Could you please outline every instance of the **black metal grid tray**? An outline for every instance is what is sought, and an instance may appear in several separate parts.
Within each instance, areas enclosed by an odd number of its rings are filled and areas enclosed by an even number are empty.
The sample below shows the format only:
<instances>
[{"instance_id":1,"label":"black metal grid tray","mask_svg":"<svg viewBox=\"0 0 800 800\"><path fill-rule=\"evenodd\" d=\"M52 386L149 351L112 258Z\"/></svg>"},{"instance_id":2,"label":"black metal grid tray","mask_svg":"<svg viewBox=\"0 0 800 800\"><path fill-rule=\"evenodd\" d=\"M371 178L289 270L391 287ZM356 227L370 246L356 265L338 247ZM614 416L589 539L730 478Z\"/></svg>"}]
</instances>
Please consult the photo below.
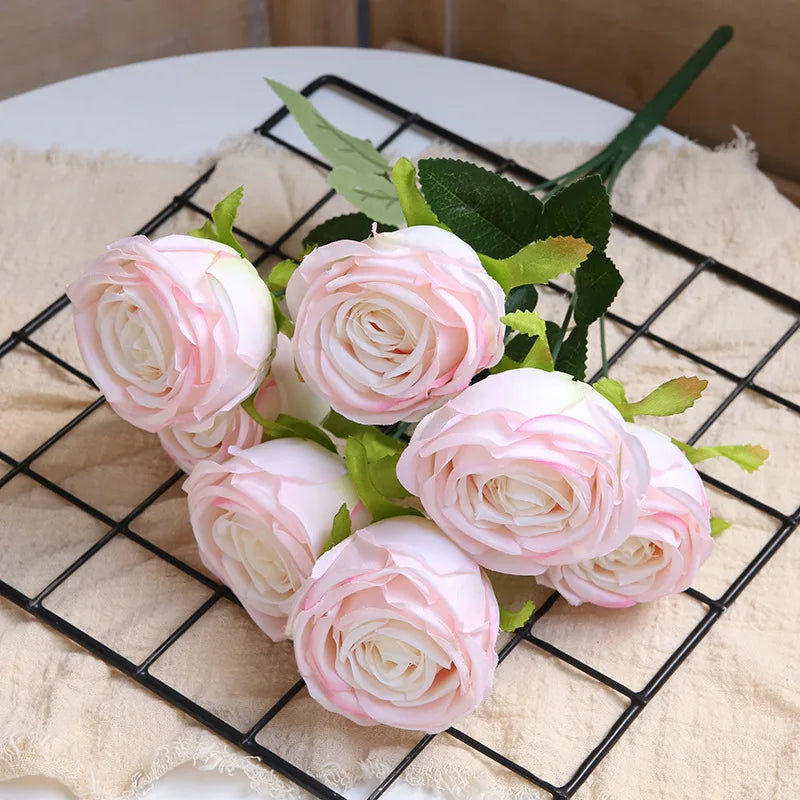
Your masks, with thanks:
<instances>
[{"instance_id":1,"label":"black metal grid tray","mask_svg":"<svg viewBox=\"0 0 800 800\"><path fill-rule=\"evenodd\" d=\"M216 733L319 798L340 800L343 796L290 761L258 743L255 736L304 688L299 680L245 733L151 674L150 667L223 597L236 601L228 590L133 530L132 523L183 477L179 470L121 519L115 519L38 472L35 460L105 403L100 396L23 459L15 459L0 447L0 459L9 468L0 477L0 488L20 473L98 520L108 530L34 597L0 579L0 594ZM612 366L640 339L645 338L726 379L734 387L688 440L694 444L744 390L752 391L797 414L800 406L756 382L760 372L800 327L800 301L723 263L615 213L614 225L691 263L691 271L642 322L638 324L612 313L607 317L629 332L623 344L608 358ZM137 664L43 605L43 601L77 570L117 537L124 537L211 589L214 593L145 658ZM800 521L800 507L789 515L711 476L701 473L706 483L771 517L775 533L720 596L713 598L690 587L686 593L705 610L699 622L640 690L635 690L537 636L537 625L553 606L559 595L552 593L522 630L517 631L500 652L501 663L523 641L559 659L622 696L627 706L564 784L557 786L455 727L437 736L452 737L559 799L571 798L649 702L767 562L787 540ZM741 290L775 302L795 316L793 322L747 374L739 375L650 330L655 322L704 273L716 273ZM492 165L495 171L534 184L545 178L507 158L336 76L321 76L302 91L308 97L323 87L335 89L341 96L393 119L397 125L378 147L383 150L404 132L416 130L453 145L472 157ZM92 387L96 388L81 366L71 365L31 336L69 304L63 295L0 344L0 360L21 345L32 349ZM257 267L271 257L286 258L282 247L334 196L330 190L295 220L283 234L270 244L239 229L238 235L260 252L254 260ZM190 209L208 218L210 212L193 202L193 196L215 170L211 167L137 231L150 236L182 209ZM426 734L369 793L369 800L380 798L436 737ZM327 164L275 134L275 126L288 115L283 107L256 129L264 138L327 170ZM558 292L569 294L563 287L552 286Z\"/></svg>"}]
</instances>

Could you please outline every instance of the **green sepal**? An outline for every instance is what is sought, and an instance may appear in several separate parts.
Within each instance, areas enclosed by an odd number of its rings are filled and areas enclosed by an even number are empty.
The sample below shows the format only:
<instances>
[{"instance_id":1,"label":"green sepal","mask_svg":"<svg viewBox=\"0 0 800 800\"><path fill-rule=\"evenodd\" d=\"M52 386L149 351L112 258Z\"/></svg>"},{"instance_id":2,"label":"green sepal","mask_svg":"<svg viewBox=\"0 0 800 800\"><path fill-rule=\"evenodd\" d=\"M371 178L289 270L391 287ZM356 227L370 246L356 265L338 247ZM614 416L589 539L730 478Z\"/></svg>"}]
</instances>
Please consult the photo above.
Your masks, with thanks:
<instances>
[{"instance_id":1,"label":"green sepal","mask_svg":"<svg viewBox=\"0 0 800 800\"><path fill-rule=\"evenodd\" d=\"M396 504L387 499L374 484L370 472L370 467L366 447L359 438L349 437L345 449L345 461L348 473L362 502L372 516L373 522L392 517L407 515L422 516L420 512L412 508L407 508Z\"/></svg>"},{"instance_id":2,"label":"green sepal","mask_svg":"<svg viewBox=\"0 0 800 800\"><path fill-rule=\"evenodd\" d=\"M292 275L299 265L292 259L285 259L274 266L266 280L267 287L274 293L280 292L284 292Z\"/></svg>"},{"instance_id":3,"label":"green sepal","mask_svg":"<svg viewBox=\"0 0 800 800\"><path fill-rule=\"evenodd\" d=\"M629 405L624 387L622 383L612 378L604 377L597 381L592 385L594 389L614 405L617 409L628 422L634 421L628 410Z\"/></svg>"},{"instance_id":4,"label":"green sepal","mask_svg":"<svg viewBox=\"0 0 800 800\"><path fill-rule=\"evenodd\" d=\"M418 164L419 182L423 196L438 220L477 251L495 259L503 259L511 256L534 239L536 226L542 211L542 203L534 196L513 182L473 163L447 158L421 159Z\"/></svg>"},{"instance_id":5,"label":"green sepal","mask_svg":"<svg viewBox=\"0 0 800 800\"><path fill-rule=\"evenodd\" d=\"M369 464L369 474L373 484L380 493L386 497L397 499L403 499L411 495L403 486L397 478L396 467L400 456L399 452L382 456Z\"/></svg>"},{"instance_id":6,"label":"green sepal","mask_svg":"<svg viewBox=\"0 0 800 800\"><path fill-rule=\"evenodd\" d=\"M518 366L524 368L536 368L548 371L553 371L554 365L547 339L545 321L534 311L519 310L503 316L500 321L515 331L529 337L536 337L535 341Z\"/></svg>"},{"instance_id":7,"label":"green sepal","mask_svg":"<svg viewBox=\"0 0 800 800\"><path fill-rule=\"evenodd\" d=\"M710 519L710 535L715 538L717 537L726 530L731 527L731 523L719 517L713 516Z\"/></svg>"},{"instance_id":8,"label":"green sepal","mask_svg":"<svg viewBox=\"0 0 800 800\"><path fill-rule=\"evenodd\" d=\"M430 225L445 228L429 206L417 185L415 168L411 161L402 156L396 163L392 170L392 178L404 217L408 226L419 225Z\"/></svg>"},{"instance_id":9,"label":"green sepal","mask_svg":"<svg viewBox=\"0 0 800 800\"><path fill-rule=\"evenodd\" d=\"M515 612L507 610L501 606L499 608L499 625L501 631L508 632L514 632L523 626L529 621L535 610L535 605L531 600L527 600L524 604L521 609Z\"/></svg>"},{"instance_id":10,"label":"green sepal","mask_svg":"<svg viewBox=\"0 0 800 800\"><path fill-rule=\"evenodd\" d=\"M321 553L327 552L350 536L352 532L352 524L348 507L344 502L337 512L333 519L331 533L326 542Z\"/></svg>"},{"instance_id":11,"label":"green sepal","mask_svg":"<svg viewBox=\"0 0 800 800\"><path fill-rule=\"evenodd\" d=\"M702 446L697 447L686 444L676 439L671 440L686 455L691 464L695 464L713 458L721 457L730 460L748 472L753 472L759 469L769 456L769 451L762 446L749 444L739 445Z\"/></svg>"},{"instance_id":12,"label":"green sepal","mask_svg":"<svg viewBox=\"0 0 800 800\"><path fill-rule=\"evenodd\" d=\"M355 212L334 217L329 219L312 229L303 240L303 245L306 250L336 241L344 240L363 241L371 236L373 223L377 225L377 232L382 233L398 230L395 225L387 225L383 223L376 223L368 216L361 212Z\"/></svg>"},{"instance_id":13,"label":"green sepal","mask_svg":"<svg viewBox=\"0 0 800 800\"><path fill-rule=\"evenodd\" d=\"M284 438L297 438L313 441L330 451L336 453L336 447L328 435L320 428L305 420L281 413L274 421L263 417L255 407L255 392L243 401L241 405L248 415L256 421L263 429L263 436L262 441L267 441Z\"/></svg>"},{"instance_id":14,"label":"green sepal","mask_svg":"<svg viewBox=\"0 0 800 800\"><path fill-rule=\"evenodd\" d=\"M592 246L580 238L560 236L536 241L522 247L518 252L508 258L498 259L482 254L479 256L485 270L507 293L516 287L528 284L543 284L561 275L575 270L585 261L592 250Z\"/></svg>"},{"instance_id":15,"label":"green sepal","mask_svg":"<svg viewBox=\"0 0 800 800\"><path fill-rule=\"evenodd\" d=\"M641 400L633 402L628 401L624 388L620 382L610 378L603 378L594 383L594 388L614 405L628 422L633 422L636 416L670 416L680 414L693 406L695 401L700 398L707 385L707 381L691 376L682 376L663 383Z\"/></svg>"},{"instance_id":16,"label":"green sepal","mask_svg":"<svg viewBox=\"0 0 800 800\"><path fill-rule=\"evenodd\" d=\"M292 338L294 331L294 324L288 315L286 315L280 307L278 300L274 294L270 291L270 295L272 299L273 311L277 330L285 335L289 338Z\"/></svg>"},{"instance_id":17,"label":"green sepal","mask_svg":"<svg viewBox=\"0 0 800 800\"><path fill-rule=\"evenodd\" d=\"M234 222L243 196L244 187L240 186L215 205L210 219L206 221L201 228L190 231L189 235L199 238L204 238L230 246L243 258L247 259L247 254L233 233Z\"/></svg>"}]
</instances>

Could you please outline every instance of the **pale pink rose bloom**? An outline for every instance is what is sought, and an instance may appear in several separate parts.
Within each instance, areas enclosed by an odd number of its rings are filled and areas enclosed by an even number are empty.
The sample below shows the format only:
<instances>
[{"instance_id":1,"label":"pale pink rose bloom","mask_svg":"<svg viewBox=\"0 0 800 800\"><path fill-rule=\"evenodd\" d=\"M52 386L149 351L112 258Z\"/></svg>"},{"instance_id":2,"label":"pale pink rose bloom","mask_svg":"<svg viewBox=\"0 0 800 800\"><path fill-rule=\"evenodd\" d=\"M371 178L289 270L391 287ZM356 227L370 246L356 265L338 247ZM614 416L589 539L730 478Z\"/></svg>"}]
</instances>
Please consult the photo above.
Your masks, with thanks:
<instances>
[{"instance_id":1,"label":"pale pink rose bloom","mask_svg":"<svg viewBox=\"0 0 800 800\"><path fill-rule=\"evenodd\" d=\"M431 226L416 226L395 232L378 234L363 242L343 240L319 247L306 257L291 277L285 294L288 308L297 328L293 339L295 360L302 376L337 412L360 423L389 424L401 420L416 421L467 386L475 373L498 362L503 352L504 291L486 272L473 249L450 232Z\"/></svg>"},{"instance_id":2,"label":"pale pink rose bloom","mask_svg":"<svg viewBox=\"0 0 800 800\"><path fill-rule=\"evenodd\" d=\"M120 417L151 433L175 424L186 430L202 430L217 413L231 409L254 391L263 378L275 346L276 330L270 293L252 265L226 245L190 236L172 235L151 242L143 235L116 242L66 290L72 303L77 340L89 373Z\"/></svg>"},{"instance_id":3,"label":"pale pink rose bloom","mask_svg":"<svg viewBox=\"0 0 800 800\"><path fill-rule=\"evenodd\" d=\"M385 724L399 728L435 733L445 730L465 714L474 710L491 691L497 656L495 650L500 615L492 589L479 567L429 521L419 517L396 517L366 526L320 558L300 596L290 623L298 667L310 693L321 705L362 725Z\"/></svg>"},{"instance_id":4,"label":"pale pink rose bloom","mask_svg":"<svg viewBox=\"0 0 800 800\"><path fill-rule=\"evenodd\" d=\"M640 507L638 520L630 537L618 547L606 555L567 566L552 567L538 578L539 582L556 589L574 606L586 602L613 608L626 607L682 591L691 585L699 568L713 551L713 540L710 534L710 510L704 487L697 472L684 455L666 436L644 426L630 425L629 429L642 443L649 459L651 475L650 485Z\"/></svg>"},{"instance_id":5,"label":"pale pink rose bloom","mask_svg":"<svg viewBox=\"0 0 800 800\"><path fill-rule=\"evenodd\" d=\"M201 558L206 567L231 589L258 626L275 642L287 638L285 626L299 590L309 575L331 533L334 516L345 502L356 527L367 522L360 502L341 459L314 442L297 439L277 439L240 451L235 449L233 456L221 464L210 461L199 462L183 486L187 493L191 522Z\"/></svg>"},{"instance_id":6,"label":"pale pink rose bloom","mask_svg":"<svg viewBox=\"0 0 800 800\"><path fill-rule=\"evenodd\" d=\"M188 474L199 461L207 459L219 462L227 458L231 447L246 449L262 442L262 427L239 406L229 410L221 412L207 421L205 426L196 425L189 431L172 426L157 432L162 446L169 456ZM280 414L287 414L319 424L329 411L327 404L315 395L299 378L295 370L290 339L283 334L278 334L276 351L268 374L257 391L254 400L256 410L265 418L273 422Z\"/></svg>"},{"instance_id":7,"label":"pale pink rose bloom","mask_svg":"<svg viewBox=\"0 0 800 800\"><path fill-rule=\"evenodd\" d=\"M461 547L481 565L505 574L540 575L548 566L573 563L611 551L629 537L637 518L638 504L650 480L647 460L640 442L628 431L618 411L595 390L563 373L518 368L479 381L420 422L398 463L397 476L406 489L419 497L427 514Z\"/></svg>"}]
</instances>

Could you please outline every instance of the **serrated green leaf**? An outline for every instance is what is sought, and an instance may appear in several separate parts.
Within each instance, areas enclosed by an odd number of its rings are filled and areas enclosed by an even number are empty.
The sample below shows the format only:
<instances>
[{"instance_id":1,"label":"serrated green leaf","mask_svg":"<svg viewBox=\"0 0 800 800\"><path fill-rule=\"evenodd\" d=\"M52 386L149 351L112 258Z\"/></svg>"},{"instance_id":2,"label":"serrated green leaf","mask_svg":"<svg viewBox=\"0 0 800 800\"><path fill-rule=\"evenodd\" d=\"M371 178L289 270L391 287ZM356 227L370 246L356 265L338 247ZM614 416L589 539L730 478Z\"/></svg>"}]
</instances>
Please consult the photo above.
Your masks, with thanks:
<instances>
[{"instance_id":1,"label":"serrated green leaf","mask_svg":"<svg viewBox=\"0 0 800 800\"><path fill-rule=\"evenodd\" d=\"M485 269L500 285L507 293L516 287L528 284L544 284L558 276L576 269L587 259L592 247L582 239L570 237L554 237L533 242L525 246L510 258L497 259L481 254L480 259Z\"/></svg>"},{"instance_id":2,"label":"serrated green leaf","mask_svg":"<svg viewBox=\"0 0 800 800\"><path fill-rule=\"evenodd\" d=\"M303 240L303 247L306 248L324 245L335 241L344 240L362 241L370 237L372 233L373 220L361 211L334 217L320 224L310 231ZM397 226L377 222L377 229L379 233L388 232L397 230Z\"/></svg>"},{"instance_id":3,"label":"serrated green leaf","mask_svg":"<svg viewBox=\"0 0 800 800\"><path fill-rule=\"evenodd\" d=\"M715 538L717 537L726 530L731 527L730 523L719 517L712 516L710 519L710 535Z\"/></svg>"},{"instance_id":4,"label":"serrated green leaf","mask_svg":"<svg viewBox=\"0 0 800 800\"><path fill-rule=\"evenodd\" d=\"M546 323L546 330L548 341L552 351L557 347L561 347L561 341L563 334L561 327L561 325L553 321L548 320Z\"/></svg>"},{"instance_id":5,"label":"serrated green leaf","mask_svg":"<svg viewBox=\"0 0 800 800\"><path fill-rule=\"evenodd\" d=\"M517 332L529 337L536 337L535 341L519 365L523 368L536 368L548 371L553 371L553 361L546 335L545 321L534 311L519 310L503 316L501 322Z\"/></svg>"},{"instance_id":6,"label":"serrated green leaf","mask_svg":"<svg viewBox=\"0 0 800 800\"><path fill-rule=\"evenodd\" d=\"M241 405L248 415L256 421L264 430L263 441L285 438L294 438L305 439L316 442L326 449L336 453L336 448L333 442L322 429L305 420L284 414L279 415L275 420L269 420L259 413L255 406L255 398L257 391L244 400Z\"/></svg>"},{"instance_id":7,"label":"serrated green leaf","mask_svg":"<svg viewBox=\"0 0 800 800\"><path fill-rule=\"evenodd\" d=\"M520 610L515 612L499 607L499 626L502 631L507 632L513 632L517 630L527 623L535 611L535 605L531 600L527 600Z\"/></svg>"},{"instance_id":8,"label":"serrated green leaf","mask_svg":"<svg viewBox=\"0 0 800 800\"><path fill-rule=\"evenodd\" d=\"M275 295L270 292L270 295L272 299L273 311L278 332L282 333L289 338L292 338L294 331L294 324L290 317L283 312Z\"/></svg>"},{"instance_id":9,"label":"serrated green leaf","mask_svg":"<svg viewBox=\"0 0 800 800\"><path fill-rule=\"evenodd\" d=\"M392 517L407 515L422 516L417 510L397 505L386 498L373 483L370 473L370 467L365 446L360 440L351 436L347 441L345 449L345 460L348 473L361 500L375 521Z\"/></svg>"},{"instance_id":10,"label":"serrated green leaf","mask_svg":"<svg viewBox=\"0 0 800 800\"><path fill-rule=\"evenodd\" d=\"M627 410L631 416L669 416L679 414L692 407L695 401L700 398L707 385L707 381L693 376L683 376L668 381L658 387L644 398L636 402L628 403Z\"/></svg>"},{"instance_id":11,"label":"serrated green leaf","mask_svg":"<svg viewBox=\"0 0 800 800\"><path fill-rule=\"evenodd\" d=\"M594 249L588 256L575 274L576 290L578 295L574 311L575 321L582 325L589 325L605 313L613 302L623 282L622 277L611 260L606 255Z\"/></svg>"},{"instance_id":12,"label":"serrated green leaf","mask_svg":"<svg viewBox=\"0 0 800 800\"><path fill-rule=\"evenodd\" d=\"M337 512L333 519L332 528L331 533L323 548L322 553L327 552L350 536L352 531L352 524L349 511L346 503L343 503Z\"/></svg>"},{"instance_id":13,"label":"serrated green leaf","mask_svg":"<svg viewBox=\"0 0 800 800\"><path fill-rule=\"evenodd\" d=\"M392 170L392 178L399 200L402 211L408 226L419 225L428 225L444 227L431 209L417 186L416 171L413 164L406 158L402 157L397 161Z\"/></svg>"},{"instance_id":14,"label":"serrated green leaf","mask_svg":"<svg viewBox=\"0 0 800 800\"><path fill-rule=\"evenodd\" d=\"M398 226L404 223L403 213L393 183L383 175L360 173L350 167L337 165L328 175L327 182L347 200L373 220L389 225Z\"/></svg>"},{"instance_id":15,"label":"serrated green leaf","mask_svg":"<svg viewBox=\"0 0 800 800\"><path fill-rule=\"evenodd\" d=\"M243 196L244 187L240 186L214 206L210 220L206 220L201 228L190 231L189 235L214 241L230 246L243 258L247 259L247 254L233 233L234 222Z\"/></svg>"},{"instance_id":16,"label":"serrated green leaf","mask_svg":"<svg viewBox=\"0 0 800 800\"><path fill-rule=\"evenodd\" d=\"M497 259L508 258L533 240L543 204L538 199L513 182L474 164L453 159L437 158L419 160L418 171L422 194L438 220L477 251Z\"/></svg>"},{"instance_id":17,"label":"serrated green leaf","mask_svg":"<svg viewBox=\"0 0 800 800\"><path fill-rule=\"evenodd\" d=\"M285 291L288 282L298 265L293 259L285 259L274 266L266 280L267 286L272 293Z\"/></svg>"},{"instance_id":18,"label":"serrated green leaf","mask_svg":"<svg viewBox=\"0 0 800 800\"><path fill-rule=\"evenodd\" d=\"M577 380L582 381L586 380L586 369L588 342L588 326L579 324L574 327L564 340L561 346L556 360L555 369L571 375Z\"/></svg>"},{"instance_id":19,"label":"serrated green leaf","mask_svg":"<svg viewBox=\"0 0 800 800\"><path fill-rule=\"evenodd\" d=\"M616 407L627 421L633 421L628 411L628 403L624 387L622 383L614 379L604 377L600 379L593 384L593 388Z\"/></svg>"},{"instance_id":20,"label":"serrated green leaf","mask_svg":"<svg viewBox=\"0 0 800 800\"><path fill-rule=\"evenodd\" d=\"M305 96L278 82L270 79L265 79L271 88L275 91L311 142L330 163L334 167L347 167L360 174L379 174L386 175L390 172L388 162L370 141L354 137L335 127L322 116Z\"/></svg>"},{"instance_id":21,"label":"serrated green leaf","mask_svg":"<svg viewBox=\"0 0 800 800\"><path fill-rule=\"evenodd\" d=\"M759 445L746 444L742 445L727 445L695 447L672 438L674 444L683 451L690 463L695 464L712 458L721 457L730 460L748 472L752 472L758 470L769 456L769 450Z\"/></svg>"},{"instance_id":22,"label":"serrated green leaf","mask_svg":"<svg viewBox=\"0 0 800 800\"><path fill-rule=\"evenodd\" d=\"M607 245L612 221L612 212L608 193L599 175L589 175L561 189L552 195L544 205L543 211L537 227L536 235L537 239L555 236L565 236L580 237L590 244L595 250L602 253Z\"/></svg>"}]
</instances>

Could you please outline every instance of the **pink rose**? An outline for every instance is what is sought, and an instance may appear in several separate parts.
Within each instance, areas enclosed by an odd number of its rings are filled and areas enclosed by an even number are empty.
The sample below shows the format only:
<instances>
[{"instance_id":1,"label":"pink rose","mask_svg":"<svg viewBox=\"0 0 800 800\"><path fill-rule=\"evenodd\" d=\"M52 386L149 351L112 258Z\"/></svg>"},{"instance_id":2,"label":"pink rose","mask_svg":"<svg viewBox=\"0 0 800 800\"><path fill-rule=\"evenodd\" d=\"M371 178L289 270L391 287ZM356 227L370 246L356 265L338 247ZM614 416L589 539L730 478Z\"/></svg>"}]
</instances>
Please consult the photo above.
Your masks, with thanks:
<instances>
[{"instance_id":1,"label":"pink rose","mask_svg":"<svg viewBox=\"0 0 800 800\"><path fill-rule=\"evenodd\" d=\"M649 459L651 475L650 485L640 507L638 520L630 537L608 554L572 565L552 567L538 578L539 582L556 589L574 606L586 602L613 608L626 607L682 591L691 585L700 566L711 553L714 544L710 534L709 505L701 479L684 455L666 436L644 426L630 425L629 429L643 445Z\"/></svg>"},{"instance_id":2,"label":"pink rose","mask_svg":"<svg viewBox=\"0 0 800 800\"><path fill-rule=\"evenodd\" d=\"M497 660L495 646L499 622L498 607L491 587L478 566L453 544L430 521L417 517L395 517L365 527L320 558L299 597L291 625L298 667L311 695L327 709L339 713L362 725L386 724L407 729L439 733L479 705L490 692Z\"/></svg>"},{"instance_id":3,"label":"pink rose","mask_svg":"<svg viewBox=\"0 0 800 800\"><path fill-rule=\"evenodd\" d=\"M68 288L79 346L89 373L120 417L151 433L175 424L186 430L202 430L217 413L231 409L254 391L263 377L275 346L276 331L270 293L252 265L228 246L189 236L171 235L151 242L144 236L135 236L110 245L107 252Z\"/></svg>"},{"instance_id":4,"label":"pink rose","mask_svg":"<svg viewBox=\"0 0 800 800\"><path fill-rule=\"evenodd\" d=\"M498 284L486 274L474 250L451 233L433 226L416 226L395 232L378 234L364 242L339 241L318 248L304 259L289 281L285 299L297 329L293 338L295 359L304 380L340 414L361 423L388 424L403 420L415 421L466 387L477 372L498 362L503 352L504 293Z\"/></svg>"},{"instance_id":5,"label":"pink rose","mask_svg":"<svg viewBox=\"0 0 800 800\"><path fill-rule=\"evenodd\" d=\"M157 432L164 451L188 474L202 460L209 459L219 462L228 457L230 448L248 449L262 442L262 428L239 405L229 410L221 412L207 421L205 425L195 425L190 432L173 426ZM267 376L257 391L254 400L255 408L264 418L273 421L281 414L287 414L319 424L329 411L329 407L300 380L295 372L290 340L283 334L278 334L276 351Z\"/></svg>"},{"instance_id":6,"label":"pink rose","mask_svg":"<svg viewBox=\"0 0 800 800\"><path fill-rule=\"evenodd\" d=\"M365 522L359 500L341 459L313 442L297 439L278 439L238 452L222 464L204 461L197 465L185 483L192 526L203 563L224 583L229 586L252 618L274 642L287 638L285 623L295 603L295 595L309 575L331 532L333 519L343 503L347 505L356 524Z\"/></svg>"},{"instance_id":7,"label":"pink rose","mask_svg":"<svg viewBox=\"0 0 800 800\"><path fill-rule=\"evenodd\" d=\"M538 575L551 565L569 564L609 552L629 537L637 518L638 504L650 480L647 459L637 439L627 431L618 411L592 388L562 373L518 368L485 378L425 418L417 427L399 461L396 474L405 488L419 497L427 514L461 547L481 565L507 574Z\"/></svg>"}]
</instances>

